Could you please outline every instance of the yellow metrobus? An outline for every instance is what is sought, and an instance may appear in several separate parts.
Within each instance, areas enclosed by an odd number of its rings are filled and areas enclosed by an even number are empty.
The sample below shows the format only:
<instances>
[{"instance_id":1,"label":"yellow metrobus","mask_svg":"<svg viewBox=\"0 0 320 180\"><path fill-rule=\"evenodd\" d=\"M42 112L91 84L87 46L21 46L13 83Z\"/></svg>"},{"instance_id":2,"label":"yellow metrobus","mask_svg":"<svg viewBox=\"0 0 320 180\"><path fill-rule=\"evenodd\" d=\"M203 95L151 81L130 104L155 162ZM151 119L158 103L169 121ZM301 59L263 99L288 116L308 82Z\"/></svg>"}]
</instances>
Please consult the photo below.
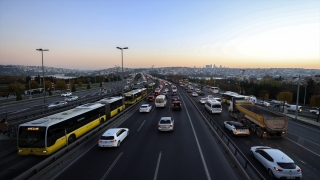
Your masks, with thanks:
<instances>
[{"instance_id":1,"label":"yellow metrobus","mask_svg":"<svg viewBox=\"0 0 320 180\"><path fill-rule=\"evenodd\" d=\"M125 103L126 105L130 105L134 104L143 98L147 96L147 90L146 88L142 88L140 89L136 89L129 92L125 93Z\"/></svg>"},{"instance_id":2,"label":"yellow metrobus","mask_svg":"<svg viewBox=\"0 0 320 180\"><path fill-rule=\"evenodd\" d=\"M65 146L74 142L75 140L104 122L110 119L110 117L114 116L112 112L112 103L90 103L82 105L72 109L55 114L35 120L19 125L17 142L18 146L18 155L49 155L57 151Z\"/></svg>"},{"instance_id":3,"label":"yellow metrobus","mask_svg":"<svg viewBox=\"0 0 320 180\"><path fill-rule=\"evenodd\" d=\"M227 103L225 104L229 104L230 101L232 97L239 96L239 94L234 92L228 91L226 91L226 92L222 94L222 102Z\"/></svg>"},{"instance_id":4,"label":"yellow metrobus","mask_svg":"<svg viewBox=\"0 0 320 180\"><path fill-rule=\"evenodd\" d=\"M113 117L125 109L125 105L123 101L124 99L124 98L120 96L118 97L110 97L99 100L101 101L98 102L106 105L106 109L110 109L110 111L107 111L106 115L107 119L109 119Z\"/></svg>"}]
</instances>

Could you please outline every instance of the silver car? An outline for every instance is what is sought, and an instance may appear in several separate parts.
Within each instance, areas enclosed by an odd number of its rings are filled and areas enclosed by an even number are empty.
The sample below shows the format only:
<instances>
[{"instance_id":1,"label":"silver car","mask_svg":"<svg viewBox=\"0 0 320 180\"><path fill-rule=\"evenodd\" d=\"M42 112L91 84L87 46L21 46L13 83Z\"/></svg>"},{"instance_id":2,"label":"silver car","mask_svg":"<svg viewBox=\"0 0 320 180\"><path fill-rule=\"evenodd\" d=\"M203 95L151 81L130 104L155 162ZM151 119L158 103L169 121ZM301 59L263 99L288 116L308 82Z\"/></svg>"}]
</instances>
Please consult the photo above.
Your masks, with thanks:
<instances>
[{"instance_id":1,"label":"silver car","mask_svg":"<svg viewBox=\"0 0 320 180\"><path fill-rule=\"evenodd\" d=\"M49 105L48 108L51 108L63 106L67 104L67 102L63 101L58 101L56 102L55 102Z\"/></svg>"},{"instance_id":2,"label":"silver car","mask_svg":"<svg viewBox=\"0 0 320 180\"><path fill-rule=\"evenodd\" d=\"M65 100L68 101L73 101L78 100L78 96L68 96L68 98L67 96Z\"/></svg>"},{"instance_id":3,"label":"silver car","mask_svg":"<svg viewBox=\"0 0 320 180\"><path fill-rule=\"evenodd\" d=\"M161 118L158 124L158 130L161 131L173 131L174 127L174 119L171 117L161 117Z\"/></svg>"}]
</instances>

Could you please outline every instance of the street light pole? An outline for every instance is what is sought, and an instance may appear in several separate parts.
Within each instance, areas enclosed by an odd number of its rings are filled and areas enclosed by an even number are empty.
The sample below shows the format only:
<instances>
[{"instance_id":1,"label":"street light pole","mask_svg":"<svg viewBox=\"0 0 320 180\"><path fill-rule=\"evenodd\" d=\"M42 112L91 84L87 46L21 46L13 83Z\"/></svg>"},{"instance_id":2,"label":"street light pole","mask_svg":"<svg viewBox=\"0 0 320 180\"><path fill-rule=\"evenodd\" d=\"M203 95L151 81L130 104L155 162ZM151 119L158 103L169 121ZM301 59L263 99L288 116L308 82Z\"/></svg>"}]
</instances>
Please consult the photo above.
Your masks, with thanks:
<instances>
[{"instance_id":1,"label":"street light pole","mask_svg":"<svg viewBox=\"0 0 320 180\"><path fill-rule=\"evenodd\" d=\"M118 47L116 48L121 50L122 64L122 81L124 79L124 75L123 66L123 49L128 49L128 47L125 47L123 48ZM123 92L124 88L122 85L121 88L122 89L121 92L122 93L121 96L123 96Z\"/></svg>"},{"instance_id":2,"label":"street light pole","mask_svg":"<svg viewBox=\"0 0 320 180\"><path fill-rule=\"evenodd\" d=\"M44 73L43 58L43 51L50 51L47 49L36 49L37 51L41 51L42 55L42 66L43 80L44 94L44 105L46 101L45 97L46 91L45 86Z\"/></svg>"}]
</instances>

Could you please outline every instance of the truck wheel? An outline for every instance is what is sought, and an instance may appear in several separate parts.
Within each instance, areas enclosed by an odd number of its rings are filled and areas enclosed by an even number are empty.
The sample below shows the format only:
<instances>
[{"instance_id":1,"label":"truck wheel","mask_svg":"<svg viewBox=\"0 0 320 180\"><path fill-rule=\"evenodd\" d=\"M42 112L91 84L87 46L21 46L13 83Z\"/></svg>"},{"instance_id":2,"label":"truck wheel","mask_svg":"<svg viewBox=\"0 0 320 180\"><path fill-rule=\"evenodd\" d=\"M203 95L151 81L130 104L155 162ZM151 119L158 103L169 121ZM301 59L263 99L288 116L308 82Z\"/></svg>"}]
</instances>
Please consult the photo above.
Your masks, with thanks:
<instances>
[{"instance_id":1,"label":"truck wheel","mask_svg":"<svg viewBox=\"0 0 320 180\"><path fill-rule=\"evenodd\" d=\"M256 129L254 125L251 125L251 130L253 133L256 132Z\"/></svg>"}]
</instances>

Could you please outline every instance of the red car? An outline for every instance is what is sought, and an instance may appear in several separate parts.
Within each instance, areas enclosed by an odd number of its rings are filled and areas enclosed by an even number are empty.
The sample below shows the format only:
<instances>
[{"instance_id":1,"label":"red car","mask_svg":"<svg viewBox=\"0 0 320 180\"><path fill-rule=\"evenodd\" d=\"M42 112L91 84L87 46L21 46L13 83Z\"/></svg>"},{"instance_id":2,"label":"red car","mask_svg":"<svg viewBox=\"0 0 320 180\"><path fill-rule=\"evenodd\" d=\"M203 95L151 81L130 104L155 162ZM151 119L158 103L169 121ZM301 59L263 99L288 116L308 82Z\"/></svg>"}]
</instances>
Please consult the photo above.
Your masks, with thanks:
<instances>
[{"instance_id":1,"label":"red car","mask_svg":"<svg viewBox=\"0 0 320 180\"><path fill-rule=\"evenodd\" d=\"M154 99L154 96L148 96L147 99L147 101L154 101L155 97Z\"/></svg>"}]
</instances>

